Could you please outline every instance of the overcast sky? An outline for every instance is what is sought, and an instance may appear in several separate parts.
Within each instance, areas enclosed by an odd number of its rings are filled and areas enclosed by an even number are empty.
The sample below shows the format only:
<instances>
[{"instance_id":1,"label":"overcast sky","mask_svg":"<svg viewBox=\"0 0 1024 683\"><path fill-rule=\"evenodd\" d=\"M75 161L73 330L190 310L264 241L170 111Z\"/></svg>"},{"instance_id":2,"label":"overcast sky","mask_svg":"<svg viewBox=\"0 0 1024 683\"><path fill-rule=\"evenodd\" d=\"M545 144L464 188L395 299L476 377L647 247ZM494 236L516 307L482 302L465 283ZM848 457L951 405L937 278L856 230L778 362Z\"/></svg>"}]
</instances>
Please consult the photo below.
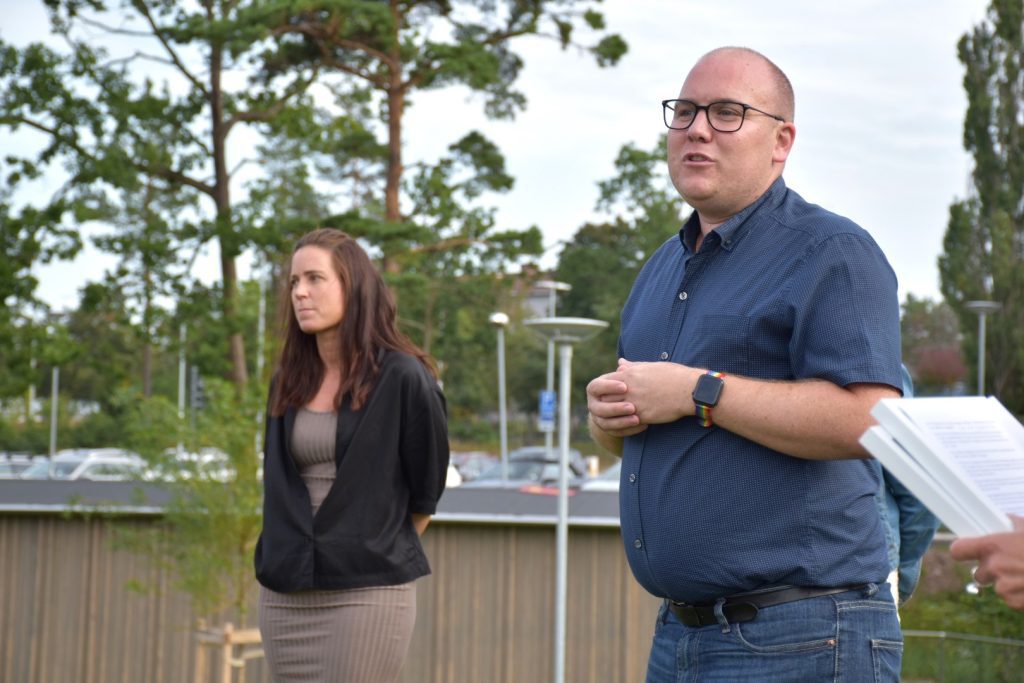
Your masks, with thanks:
<instances>
[{"instance_id":1,"label":"overcast sky","mask_svg":"<svg viewBox=\"0 0 1024 683\"><path fill-rule=\"evenodd\" d=\"M539 227L545 235L546 265L551 265L560 247L586 221L595 218L596 183L613 175L613 162L618 149L628 141L649 150L662 131L660 100L676 96L688 69L701 54L721 45L744 45L763 52L789 74L796 93L797 138L784 177L807 200L854 219L875 237L898 274L901 300L908 294L939 298L937 262L951 203L967 194L970 159L962 147L962 124L966 103L955 43L985 16L987 0L847 0L839 4L811 0L777 0L771 4L746 0L605 0L604 9L609 27L625 37L631 49L616 68L599 69L591 58L535 38L517 47L526 64L518 86L528 98L528 109L511 122L490 122L482 115L482 102L457 90L418 96L406 119L407 160L433 159L471 128L482 129L501 149L517 185L510 194L494 198L501 228ZM58 308L75 307L83 282L99 278L110 262L91 249L74 262L39 269L41 297ZM17 44L43 36L47 23L42 10L26 0L0 0L0 37ZM218 276L216 250L196 264L197 273L209 281ZM4 130L0 135L0 150L15 143Z\"/></svg>"}]
</instances>

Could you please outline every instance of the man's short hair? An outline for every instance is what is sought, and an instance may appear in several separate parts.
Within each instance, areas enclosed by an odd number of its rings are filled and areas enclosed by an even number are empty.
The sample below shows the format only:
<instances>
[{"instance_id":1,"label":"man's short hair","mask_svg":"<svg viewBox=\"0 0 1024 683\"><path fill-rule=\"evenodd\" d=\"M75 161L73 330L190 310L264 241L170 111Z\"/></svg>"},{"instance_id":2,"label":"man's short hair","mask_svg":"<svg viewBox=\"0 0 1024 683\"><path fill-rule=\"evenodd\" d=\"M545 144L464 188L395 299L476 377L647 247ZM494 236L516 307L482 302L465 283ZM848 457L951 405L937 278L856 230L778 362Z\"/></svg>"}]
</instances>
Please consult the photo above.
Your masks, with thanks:
<instances>
[{"instance_id":1,"label":"man's short hair","mask_svg":"<svg viewBox=\"0 0 1024 683\"><path fill-rule=\"evenodd\" d=\"M788 122L794 121L795 113L795 97L791 82L781 68L760 52L751 48L739 46L725 46L710 51L700 58L702 59L721 52L743 52L760 59L769 69L773 81L772 85L778 99L777 105L780 109L779 114Z\"/></svg>"}]
</instances>

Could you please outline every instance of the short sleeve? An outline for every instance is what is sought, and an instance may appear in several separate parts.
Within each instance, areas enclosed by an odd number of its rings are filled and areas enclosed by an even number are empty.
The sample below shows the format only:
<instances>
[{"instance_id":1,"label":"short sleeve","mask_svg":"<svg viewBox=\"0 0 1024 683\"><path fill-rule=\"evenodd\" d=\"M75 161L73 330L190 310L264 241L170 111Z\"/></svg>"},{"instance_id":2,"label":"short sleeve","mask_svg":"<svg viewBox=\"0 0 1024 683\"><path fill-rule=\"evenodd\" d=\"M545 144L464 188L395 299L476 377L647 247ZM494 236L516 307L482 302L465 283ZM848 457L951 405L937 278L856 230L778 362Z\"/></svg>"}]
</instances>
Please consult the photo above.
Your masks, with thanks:
<instances>
[{"instance_id":1,"label":"short sleeve","mask_svg":"<svg viewBox=\"0 0 1024 683\"><path fill-rule=\"evenodd\" d=\"M877 245L865 234L842 232L828 237L810 248L788 294L796 317L789 350L795 377L825 379L841 386L857 383L881 383L901 389L899 308L896 277Z\"/></svg>"}]
</instances>

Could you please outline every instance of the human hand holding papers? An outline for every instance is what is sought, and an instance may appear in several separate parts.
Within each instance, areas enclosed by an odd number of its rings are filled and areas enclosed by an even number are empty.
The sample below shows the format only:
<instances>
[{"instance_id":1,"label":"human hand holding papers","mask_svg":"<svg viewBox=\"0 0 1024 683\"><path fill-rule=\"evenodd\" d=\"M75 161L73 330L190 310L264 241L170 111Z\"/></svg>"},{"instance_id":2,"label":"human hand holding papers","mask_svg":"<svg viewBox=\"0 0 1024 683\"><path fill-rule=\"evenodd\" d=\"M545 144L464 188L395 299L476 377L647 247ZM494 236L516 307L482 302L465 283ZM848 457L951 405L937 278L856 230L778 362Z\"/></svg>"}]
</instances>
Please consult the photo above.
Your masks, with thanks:
<instances>
[{"instance_id":1,"label":"human hand holding papers","mask_svg":"<svg viewBox=\"0 0 1024 683\"><path fill-rule=\"evenodd\" d=\"M1011 530L1013 526L1006 513L1024 516L1024 427L993 397L945 397L937 398L882 399L871 412L880 424L868 429L860 439L861 444L907 487L958 536L974 536Z\"/></svg>"}]
</instances>

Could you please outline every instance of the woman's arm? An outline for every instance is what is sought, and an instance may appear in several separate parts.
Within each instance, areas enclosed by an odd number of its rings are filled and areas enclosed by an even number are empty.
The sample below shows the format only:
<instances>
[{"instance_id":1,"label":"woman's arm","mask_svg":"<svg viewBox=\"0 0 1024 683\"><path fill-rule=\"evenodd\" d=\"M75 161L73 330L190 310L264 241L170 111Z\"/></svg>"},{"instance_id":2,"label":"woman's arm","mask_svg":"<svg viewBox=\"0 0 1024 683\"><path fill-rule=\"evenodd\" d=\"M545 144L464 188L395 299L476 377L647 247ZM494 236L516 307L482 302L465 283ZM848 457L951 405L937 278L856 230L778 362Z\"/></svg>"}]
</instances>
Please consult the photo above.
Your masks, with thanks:
<instances>
[{"instance_id":1,"label":"woman's arm","mask_svg":"<svg viewBox=\"0 0 1024 683\"><path fill-rule=\"evenodd\" d=\"M418 534L422 536L428 525L432 515L425 514L411 513L411 519L414 527Z\"/></svg>"}]
</instances>

